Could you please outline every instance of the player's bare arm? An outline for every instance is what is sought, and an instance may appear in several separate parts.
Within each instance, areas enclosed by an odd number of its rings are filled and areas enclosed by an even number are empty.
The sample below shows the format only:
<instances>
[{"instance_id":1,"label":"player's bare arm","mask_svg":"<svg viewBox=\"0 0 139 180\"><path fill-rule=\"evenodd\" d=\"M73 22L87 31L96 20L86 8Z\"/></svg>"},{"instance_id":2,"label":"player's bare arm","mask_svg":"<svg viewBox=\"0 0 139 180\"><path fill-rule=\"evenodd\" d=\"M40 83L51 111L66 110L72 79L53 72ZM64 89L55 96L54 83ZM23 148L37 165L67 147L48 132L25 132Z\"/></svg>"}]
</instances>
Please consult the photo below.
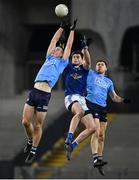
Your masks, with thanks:
<instances>
[{"instance_id":1,"label":"player's bare arm","mask_svg":"<svg viewBox=\"0 0 139 180\"><path fill-rule=\"evenodd\" d=\"M74 39L74 30L76 26L77 20L78 19L75 19L72 26L70 28L71 31L70 32L67 42L64 52L63 57L64 59L68 59L71 53L72 46Z\"/></svg>"},{"instance_id":2,"label":"player's bare arm","mask_svg":"<svg viewBox=\"0 0 139 180\"><path fill-rule=\"evenodd\" d=\"M84 60L83 67L86 69L90 69L91 67L91 58L90 54L88 50L88 48L84 48L82 51L84 55Z\"/></svg>"},{"instance_id":3,"label":"player's bare arm","mask_svg":"<svg viewBox=\"0 0 139 180\"><path fill-rule=\"evenodd\" d=\"M70 55L73 42L74 38L74 31L72 31L74 30L70 31L69 37L64 51L63 57L64 59L68 59Z\"/></svg>"},{"instance_id":4,"label":"player's bare arm","mask_svg":"<svg viewBox=\"0 0 139 180\"><path fill-rule=\"evenodd\" d=\"M117 95L115 91L112 91L110 94L110 96L112 100L113 101L119 103L123 102L124 100L125 99Z\"/></svg>"},{"instance_id":5,"label":"player's bare arm","mask_svg":"<svg viewBox=\"0 0 139 180\"><path fill-rule=\"evenodd\" d=\"M84 55L84 61L83 66L86 70L87 69L91 68L91 58L88 48L86 36L84 35L82 42L81 40L82 44L82 48L83 46L82 52Z\"/></svg>"},{"instance_id":6,"label":"player's bare arm","mask_svg":"<svg viewBox=\"0 0 139 180\"><path fill-rule=\"evenodd\" d=\"M53 37L51 41L47 51L47 55L51 53L52 51L56 46L56 44L59 40L64 30L64 29L60 27L56 32Z\"/></svg>"}]
</instances>

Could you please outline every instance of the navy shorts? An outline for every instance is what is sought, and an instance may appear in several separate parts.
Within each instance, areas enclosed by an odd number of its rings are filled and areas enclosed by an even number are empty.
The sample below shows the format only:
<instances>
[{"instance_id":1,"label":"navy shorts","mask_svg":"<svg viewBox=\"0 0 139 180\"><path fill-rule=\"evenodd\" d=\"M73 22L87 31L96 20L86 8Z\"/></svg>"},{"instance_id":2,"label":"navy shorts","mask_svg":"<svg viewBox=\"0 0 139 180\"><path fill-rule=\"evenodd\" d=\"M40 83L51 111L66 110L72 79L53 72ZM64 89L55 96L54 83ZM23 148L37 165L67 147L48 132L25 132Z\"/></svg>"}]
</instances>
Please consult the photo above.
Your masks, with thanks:
<instances>
[{"instance_id":1,"label":"navy shorts","mask_svg":"<svg viewBox=\"0 0 139 180\"><path fill-rule=\"evenodd\" d=\"M26 102L28 105L35 107L36 110L40 112L47 112L48 108L49 101L51 96L51 93L49 93L39 90L35 88L34 88L30 91L29 96Z\"/></svg>"},{"instance_id":2,"label":"navy shorts","mask_svg":"<svg viewBox=\"0 0 139 180\"><path fill-rule=\"evenodd\" d=\"M93 116L93 118L97 118L101 121L99 122L107 122L107 111L106 107L103 107L94 103L91 102L86 99L86 103L88 108L89 108L90 112Z\"/></svg>"}]
</instances>

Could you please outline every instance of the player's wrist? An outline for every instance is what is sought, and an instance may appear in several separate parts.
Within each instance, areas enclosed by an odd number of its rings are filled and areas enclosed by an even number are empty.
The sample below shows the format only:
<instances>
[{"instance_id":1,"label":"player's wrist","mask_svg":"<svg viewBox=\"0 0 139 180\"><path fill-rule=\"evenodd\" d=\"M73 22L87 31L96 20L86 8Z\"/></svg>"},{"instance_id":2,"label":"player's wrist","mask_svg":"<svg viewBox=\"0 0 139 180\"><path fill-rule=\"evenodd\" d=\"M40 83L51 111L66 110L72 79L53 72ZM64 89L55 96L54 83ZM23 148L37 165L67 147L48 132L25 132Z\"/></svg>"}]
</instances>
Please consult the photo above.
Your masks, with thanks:
<instances>
[{"instance_id":1,"label":"player's wrist","mask_svg":"<svg viewBox=\"0 0 139 180\"><path fill-rule=\"evenodd\" d=\"M70 27L70 30L73 31L75 30L77 22L77 19L75 19L73 23Z\"/></svg>"},{"instance_id":2,"label":"player's wrist","mask_svg":"<svg viewBox=\"0 0 139 180\"><path fill-rule=\"evenodd\" d=\"M88 46L87 45L82 48L88 50Z\"/></svg>"}]
</instances>

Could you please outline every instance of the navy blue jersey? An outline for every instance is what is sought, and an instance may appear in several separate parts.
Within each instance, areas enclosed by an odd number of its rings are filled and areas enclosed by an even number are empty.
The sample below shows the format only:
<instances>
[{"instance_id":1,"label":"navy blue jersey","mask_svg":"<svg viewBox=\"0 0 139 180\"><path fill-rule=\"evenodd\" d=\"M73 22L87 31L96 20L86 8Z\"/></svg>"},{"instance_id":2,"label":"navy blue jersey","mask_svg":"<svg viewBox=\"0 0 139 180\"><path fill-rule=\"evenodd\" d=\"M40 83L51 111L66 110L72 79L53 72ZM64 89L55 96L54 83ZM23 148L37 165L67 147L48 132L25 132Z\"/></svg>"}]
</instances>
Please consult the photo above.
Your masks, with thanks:
<instances>
[{"instance_id":1,"label":"navy blue jersey","mask_svg":"<svg viewBox=\"0 0 139 180\"><path fill-rule=\"evenodd\" d=\"M67 67L65 68L64 72L63 76L64 74L64 84L65 92L65 96L74 94L78 94L82 96L85 96L86 88L87 77L89 70L87 70L82 66L84 65L78 66L80 67L76 66L75 66L70 63L69 63Z\"/></svg>"}]
</instances>

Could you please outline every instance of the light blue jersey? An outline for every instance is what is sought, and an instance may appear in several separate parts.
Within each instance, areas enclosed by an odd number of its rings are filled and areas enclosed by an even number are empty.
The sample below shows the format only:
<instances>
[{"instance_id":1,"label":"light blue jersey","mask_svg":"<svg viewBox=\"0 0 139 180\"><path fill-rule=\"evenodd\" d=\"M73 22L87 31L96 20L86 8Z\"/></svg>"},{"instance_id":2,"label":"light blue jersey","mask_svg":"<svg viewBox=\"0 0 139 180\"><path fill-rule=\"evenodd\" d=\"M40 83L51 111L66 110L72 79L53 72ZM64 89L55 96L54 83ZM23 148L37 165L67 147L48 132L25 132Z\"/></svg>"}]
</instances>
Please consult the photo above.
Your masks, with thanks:
<instances>
[{"instance_id":1,"label":"light blue jersey","mask_svg":"<svg viewBox=\"0 0 139 180\"><path fill-rule=\"evenodd\" d=\"M49 54L46 58L46 60L39 71L36 77L35 82L41 82L46 81L52 89L56 83L57 82L59 77L62 73L65 68L68 64L69 61L62 58L58 58L53 56L54 55Z\"/></svg>"},{"instance_id":2,"label":"light blue jersey","mask_svg":"<svg viewBox=\"0 0 139 180\"><path fill-rule=\"evenodd\" d=\"M87 94L86 99L93 103L97 104L101 106L106 107L107 105L107 100L108 94L114 90L113 82L109 78L102 74L98 74L96 71L92 70L90 70L88 74L87 81Z\"/></svg>"}]
</instances>

